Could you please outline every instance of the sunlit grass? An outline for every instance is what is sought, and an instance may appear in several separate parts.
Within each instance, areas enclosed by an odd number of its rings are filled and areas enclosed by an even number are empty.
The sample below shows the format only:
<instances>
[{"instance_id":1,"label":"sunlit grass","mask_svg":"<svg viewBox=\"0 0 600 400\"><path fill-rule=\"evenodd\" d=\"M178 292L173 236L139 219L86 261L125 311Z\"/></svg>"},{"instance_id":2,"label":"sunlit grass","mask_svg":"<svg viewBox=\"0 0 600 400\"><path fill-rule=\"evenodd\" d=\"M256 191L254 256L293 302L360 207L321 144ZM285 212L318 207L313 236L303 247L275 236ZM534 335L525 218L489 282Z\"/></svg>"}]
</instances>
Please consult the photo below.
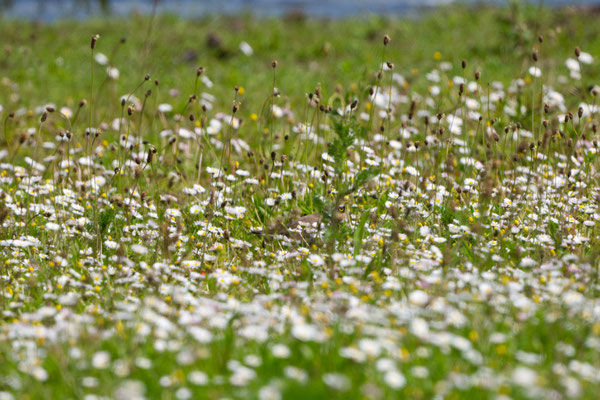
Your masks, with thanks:
<instances>
[{"instance_id":1,"label":"sunlit grass","mask_svg":"<svg viewBox=\"0 0 600 400\"><path fill-rule=\"evenodd\" d=\"M0 156L0 399L25 398L462 398L595 398L600 378L600 314L598 310L598 149L597 68L600 44L593 14L520 8L468 10L456 8L409 20L364 19L335 21L226 18L185 21L173 17L143 18L38 24L4 21L0 28L0 109L2 146Z\"/></svg>"}]
</instances>

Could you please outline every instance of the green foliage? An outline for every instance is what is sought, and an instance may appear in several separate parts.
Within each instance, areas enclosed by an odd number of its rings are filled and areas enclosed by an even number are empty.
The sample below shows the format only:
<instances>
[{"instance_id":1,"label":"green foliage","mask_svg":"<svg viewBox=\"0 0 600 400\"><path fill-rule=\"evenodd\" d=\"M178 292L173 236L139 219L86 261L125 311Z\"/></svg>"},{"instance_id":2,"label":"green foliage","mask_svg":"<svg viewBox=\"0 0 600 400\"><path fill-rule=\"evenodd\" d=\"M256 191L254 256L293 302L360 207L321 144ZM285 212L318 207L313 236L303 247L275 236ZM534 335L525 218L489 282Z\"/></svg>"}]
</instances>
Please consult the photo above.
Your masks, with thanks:
<instances>
[{"instance_id":1,"label":"green foliage","mask_svg":"<svg viewBox=\"0 0 600 400\"><path fill-rule=\"evenodd\" d=\"M353 144L356 136L357 124L355 120L346 121L341 117L331 117L331 124L336 137L328 148L328 153L334 158L336 173L341 174L346 164L347 158L347 151Z\"/></svg>"},{"instance_id":2,"label":"green foliage","mask_svg":"<svg viewBox=\"0 0 600 400\"><path fill-rule=\"evenodd\" d=\"M144 382L147 396L172 396L168 391L190 386L194 398L251 397L267 384L280 384L283 398L351 398L373 394L382 398L432 398L448 386L448 397L487 398L491 393L479 385L460 390L444 384L451 374L472 374L483 365L508 383L519 351L532 351L543 357L536 369L539 385L550 386L562 396L563 384L554 380L553 365L577 359L597 367L597 351L587 346L597 327L574 308L565 310L538 279L523 283L522 294L509 282L522 280L519 265L525 255L543 262L572 253L591 265L554 275L554 283L569 280L564 293L579 301L576 291L592 303L598 289L597 242L565 246L565 238L577 232L596 239L599 226L583 226L585 212L568 206L558 211L557 222L530 223L526 217L538 204L506 210L497 199L511 195L512 186L487 197L476 191L453 192L439 203L432 202L427 177L432 173L434 185L461 184L464 177L482 178L472 166L458 164L442 178L436 168L461 153L452 148L433 157L435 146L426 147L423 141L431 132L419 121L410 123L422 127L410 140L422 143L419 151L396 158L419 169L421 176L407 175L398 167L393 180L417 185L417 190L369 183L388 169L348 165L348 151L363 153L353 145L359 139L375 147L359 113L368 111L365 100L380 61L374 43L386 32L394 38L385 55L407 81L407 87L397 86L401 94L424 93L430 84L424 74L448 61L452 69L443 72L435 108L448 116L456 110L456 87L447 84L457 75L472 81L472 70L482 69L482 93L465 93L472 98L488 93L485 83L525 78L539 30L549 32L540 52L544 86L556 86L576 42L596 57L600 50L594 15L532 11L521 5L510 10L446 10L403 22L384 18L330 21L255 20L249 17L206 18L199 23L161 16L145 47L148 19L81 21L46 24L0 23L0 68L1 138L13 139L37 124L38 118L26 112L46 102L76 110L80 99L89 97L88 33L101 33L99 48L121 72L119 80L103 80L104 68L97 66L95 121L108 123L121 112L118 97L136 87L146 71L161 82L148 98L141 137L160 148L154 163L143 171L137 188L156 204L156 217L148 218L149 208L139 207L153 235L123 235L132 245L104 251L110 257L133 259L122 267L106 261L108 272L89 256L90 242L82 233L120 234L130 216L121 205L99 202L97 224L80 233L79 216L92 222L94 210L83 207L80 215L63 209L55 214L57 223L65 211L69 222L68 236L43 228L50 218L38 215L22 231L42 240L42 245L5 253L0 281L3 330L26 325L27 314L44 307L44 315L70 293L78 300L54 315L84 314L90 331L67 344L37 342L50 380L41 383L23 369L28 366L10 340L0 343L0 376L19 376L20 394L35 398L81 398L88 394L110 398L124 379ZM279 136L277 154L289 156L281 182L245 186L241 179L229 183L228 204L248 206L244 218L225 218L224 203L210 205L202 216L186 212L188 203L205 201L207 196L183 194L180 189L196 183L196 159L177 143L172 153L158 133L164 128L194 127L194 120L171 118L180 111L212 119L217 111L231 111L232 87L239 85L241 129L235 132L255 150L264 147L264 127ZM448 353L413 335L409 322L391 318L413 290L425 291L437 308L443 302L465 316L464 326L450 326L429 304L408 307L430 323L430 334L444 333L468 340L473 354L482 354L483 364L472 365L457 348ZM166 326L205 307L217 313L191 322L203 326L215 321L212 343L189 342L184 330L161 333L168 350L157 351L159 327L144 337L137 319L120 320L115 304L137 305L136 300L154 310ZM242 339L237 329L257 317L222 311L226 304L245 309L249 302L268 318L281 315L284 306L303 323L321 327L331 336L321 343L299 340L287 331L270 330L266 343ZM348 349L359 350L366 332L398 333L398 350L384 356L403 355L397 366L411 383L400 391L389 388L370 355L360 364L340 355ZM295 171L297 136L283 139L299 122L310 124L314 114L314 125L330 124L330 131L319 131L327 146L317 143L305 160L318 170L323 150L333 156L335 173L325 182ZM512 145L485 148L478 130L473 141L466 135L467 146L485 166L479 173L494 181L515 167L530 168L526 160L511 163ZM513 123L529 128L533 114L529 108L539 81L534 80L516 97L516 116L504 114L502 101L492 113L498 133ZM85 142L81 120L74 126L71 155L101 145L100 164L113 163L120 138L109 128L92 145ZM588 187L565 187L565 198L593 192L597 155L573 152L586 175L575 177ZM214 107L203 115L198 102L187 106L199 62L215 85L209 91L201 82L197 91L215 95ZM261 357L255 379L242 389L229 383L233 367L249 355ZM264 61L278 57L276 104L293 112L290 123L265 112L271 100L272 70ZM347 297L376 312L377 326L347 319ZM322 226L301 238L284 223L319 212ZM318 84L334 111L326 114L306 106L304 92ZM1 240L22 234L15 217L0 198ZM70 125L54 113L39 134L47 142ZM323 382L323 373L338 372L349 378L351 389L339 393ZM500 308L474 282L481 271L493 271L493 295L503 304ZM110 352L112 365L107 370L91 369L89 360L99 349ZM397 141L406 109L400 104L385 135ZM121 199L131 182L126 174L103 188ZM2 194L20 201L23 181L2 182ZM204 370L210 377L208 385L193 387L185 379L192 370ZM441 278L412 263L429 257L445 269ZM572 112L580 104L581 89L576 81L565 89ZM203 37L217 31L226 51L205 48ZM583 67L582 83L592 85L600 76L595 64ZM290 365L309 374L305 385L283 375ZM239 166L258 178L267 173L243 156ZM321 265L308 260L306 254L282 259L301 246L323 259ZM27 144L1 161L22 166ZM526 390L506 384L499 389L516 399L527 398ZM299 182L309 184L310 190L276 203L267 202L298 189ZM512 303L527 297L538 310L531 316ZM155 114L156 104L171 103L176 111L163 119ZM273 356L273 346L284 343L292 353L286 360ZM241 40L251 43L256 55L248 58L236 51ZM335 114L357 97L359 107L351 116ZM132 370L123 380L111 372L121 361ZM597 384L585 382L580 397L594 398ZM427 365L428 379L416 379L410 367ZM205 250L215 261L187 267L183 261L198 261ZM331 261L333 253L349 258L348 271ZM563 134L575 140L583 127L569 124ZM100 380L96 388L81 388L82 378L90 376ZM138 243L148 248L149 257L133 253L129 248ZM68 260L68 266L49 267L54 255ZM151 369L136 368L137 357L152 360ZM85 180L87 167L62 181ZM553 243L536 244L542 230L550 235ZM46 317L32 330L51 328L52 318ZM210 164L212 148L206 143L203 168ZM121 51L111 51L123 35L129 39ZM496 332L506 336L506 344L489 342ZM170 217L167 208L180 208L185 218ZM205 188L214 187L215 180L201 177L198 182ZM55 149L38 148L38 159L51 155ZM132 125L135 136L142 117L134 112ZM77 360L67 354L75 346L84 353ZM556 351L573 344L573 358ZM522 221L518 234L510 233L515 219ZM240 279L224 290L228 274ZM249 227L276 225L260 234ZM431 237L419 234L420 225L431 228ZM460 225L460 234L449 233L449 223ZM210 219L216 229L208 233L202 223ZM9 390L9 380L0 381L0 391ZM165 270L155 269L154 262L170 264ZM20 118L6 118L8 112L19 110ZM465 132L477 128L464 118ZM172 194L176 200L160 201L162 194ZM462 58L469 60L466 71L459 69ZM574 217L566 231L564 214ZM149 84L134 93L142 98ZM160 385L168 379L174 386L168 389ZM148 269L138 261L152 259ZM63 279L71 286L57 289ZM495 229L491 221L506 221ZM35 201L50 204L43 195ZM97 292L91 274L99 279ZM87 207L87 197L76 201ZM250 242L244 248L235 239ZM437 50L443 59L432 58Z\"/></svg>"},{"instance_id":3,"label":"green foliage","mask_svg":"<svg viewBox=\"0 0 600 400\"><path fill-rule=\"evenodd\" d=\"M355 191L363 187L366 183L380 174L381 170L380 168L373 167L369 167L358 172L354 178L353 186L351 191Z\"/></svg>"},{"instance_id":4,"label":"green foliage","mask_svg":"<svg viewBox=\"0 0 600 400\"><path fill-rule=\"evenodd\" d=\"M362 242L364 235L364 231L365 225L369 217L369 212L365 210L361 216L354 234L353 242L354 246L354 256L358 255L362 246Z\"/></svg>"},{"instance_id":5,"label":"green foliage","mask_svg":"<svg viewBox=\"0 0 600 400\"><path fill-rule=\"evenodd\" d=\"M114 221L115 220L116 212L114 208L107 208L99 214L99 218L98 222L100 234L102 237L107 231L107 230Z\"/></svg>"}]
</instances>

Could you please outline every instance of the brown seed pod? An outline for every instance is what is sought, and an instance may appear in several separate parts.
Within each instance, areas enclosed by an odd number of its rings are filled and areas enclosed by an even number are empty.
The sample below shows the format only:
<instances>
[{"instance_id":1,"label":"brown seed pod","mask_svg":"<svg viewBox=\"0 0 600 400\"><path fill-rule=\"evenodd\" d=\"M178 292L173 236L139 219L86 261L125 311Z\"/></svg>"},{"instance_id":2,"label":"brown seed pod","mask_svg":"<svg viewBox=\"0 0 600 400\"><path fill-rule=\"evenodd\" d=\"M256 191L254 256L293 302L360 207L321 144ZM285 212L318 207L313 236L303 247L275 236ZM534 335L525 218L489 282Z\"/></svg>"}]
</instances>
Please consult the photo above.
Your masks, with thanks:
<instances>
[{"instance_id":1,"label":"brown seed pod","mask_svg":"<svg viewBox=\"0 0 600 400\"><path fill-rule=\"evenodd\" d=\"M99 35L96 34L92 36L91 41L91 49L94 50L96 46L97 40L99 39Z\"/></svg>"}]
</instances>

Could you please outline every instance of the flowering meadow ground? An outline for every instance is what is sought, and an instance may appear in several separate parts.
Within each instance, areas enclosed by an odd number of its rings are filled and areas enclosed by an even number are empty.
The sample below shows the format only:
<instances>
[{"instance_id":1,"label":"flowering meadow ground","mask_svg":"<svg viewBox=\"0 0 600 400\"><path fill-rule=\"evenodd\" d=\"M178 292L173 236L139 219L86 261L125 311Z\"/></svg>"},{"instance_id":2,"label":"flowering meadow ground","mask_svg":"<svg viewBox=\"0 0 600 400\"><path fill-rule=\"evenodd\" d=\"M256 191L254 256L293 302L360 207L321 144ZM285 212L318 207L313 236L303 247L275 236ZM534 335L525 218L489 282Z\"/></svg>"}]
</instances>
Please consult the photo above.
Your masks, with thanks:
<instances>
[{"instance_id":1,"label":"flowering meadow ground","mask_svg":"<svg viewBox=\"0 0 600 400\"><path fill-rule=\"evenodd\" d=\"M600 30L593 12L514 7L509 9L445 9L412 20L369 19L322 21L293 16L277 19L224 17L193 21L164 16L52 23L2 21L0 33L0 399L305 399L309 398L512 399L596 398L600 385L600 199L598 154Z\"/></svg>"}]
</instances>

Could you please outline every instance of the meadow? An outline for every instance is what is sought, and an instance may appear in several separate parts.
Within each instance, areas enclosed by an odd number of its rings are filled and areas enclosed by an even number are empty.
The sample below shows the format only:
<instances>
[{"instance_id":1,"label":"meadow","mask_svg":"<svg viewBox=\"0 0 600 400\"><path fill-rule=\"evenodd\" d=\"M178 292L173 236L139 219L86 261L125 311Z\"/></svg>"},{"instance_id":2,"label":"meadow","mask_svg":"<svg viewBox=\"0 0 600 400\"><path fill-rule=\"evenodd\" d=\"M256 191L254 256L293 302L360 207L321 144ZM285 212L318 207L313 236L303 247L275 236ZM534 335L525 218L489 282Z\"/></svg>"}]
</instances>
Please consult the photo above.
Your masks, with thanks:
<instances>
[{"instance_id":1,"label":"meadow","mask_svg":"<svg viewBox=\"0 0 600 400\"><path fill-rule=\"evenodd\" d=\"M418 17L317 20L296 14L276 19L241 16L192 20L166 15L45 23L3 20L0 28L0 399L358 399L595 399L600 388L600 210L598 143L600 30L596 10L548 9L512 3L510 8L442 8Z\"/></svg>"}]
</instances>

